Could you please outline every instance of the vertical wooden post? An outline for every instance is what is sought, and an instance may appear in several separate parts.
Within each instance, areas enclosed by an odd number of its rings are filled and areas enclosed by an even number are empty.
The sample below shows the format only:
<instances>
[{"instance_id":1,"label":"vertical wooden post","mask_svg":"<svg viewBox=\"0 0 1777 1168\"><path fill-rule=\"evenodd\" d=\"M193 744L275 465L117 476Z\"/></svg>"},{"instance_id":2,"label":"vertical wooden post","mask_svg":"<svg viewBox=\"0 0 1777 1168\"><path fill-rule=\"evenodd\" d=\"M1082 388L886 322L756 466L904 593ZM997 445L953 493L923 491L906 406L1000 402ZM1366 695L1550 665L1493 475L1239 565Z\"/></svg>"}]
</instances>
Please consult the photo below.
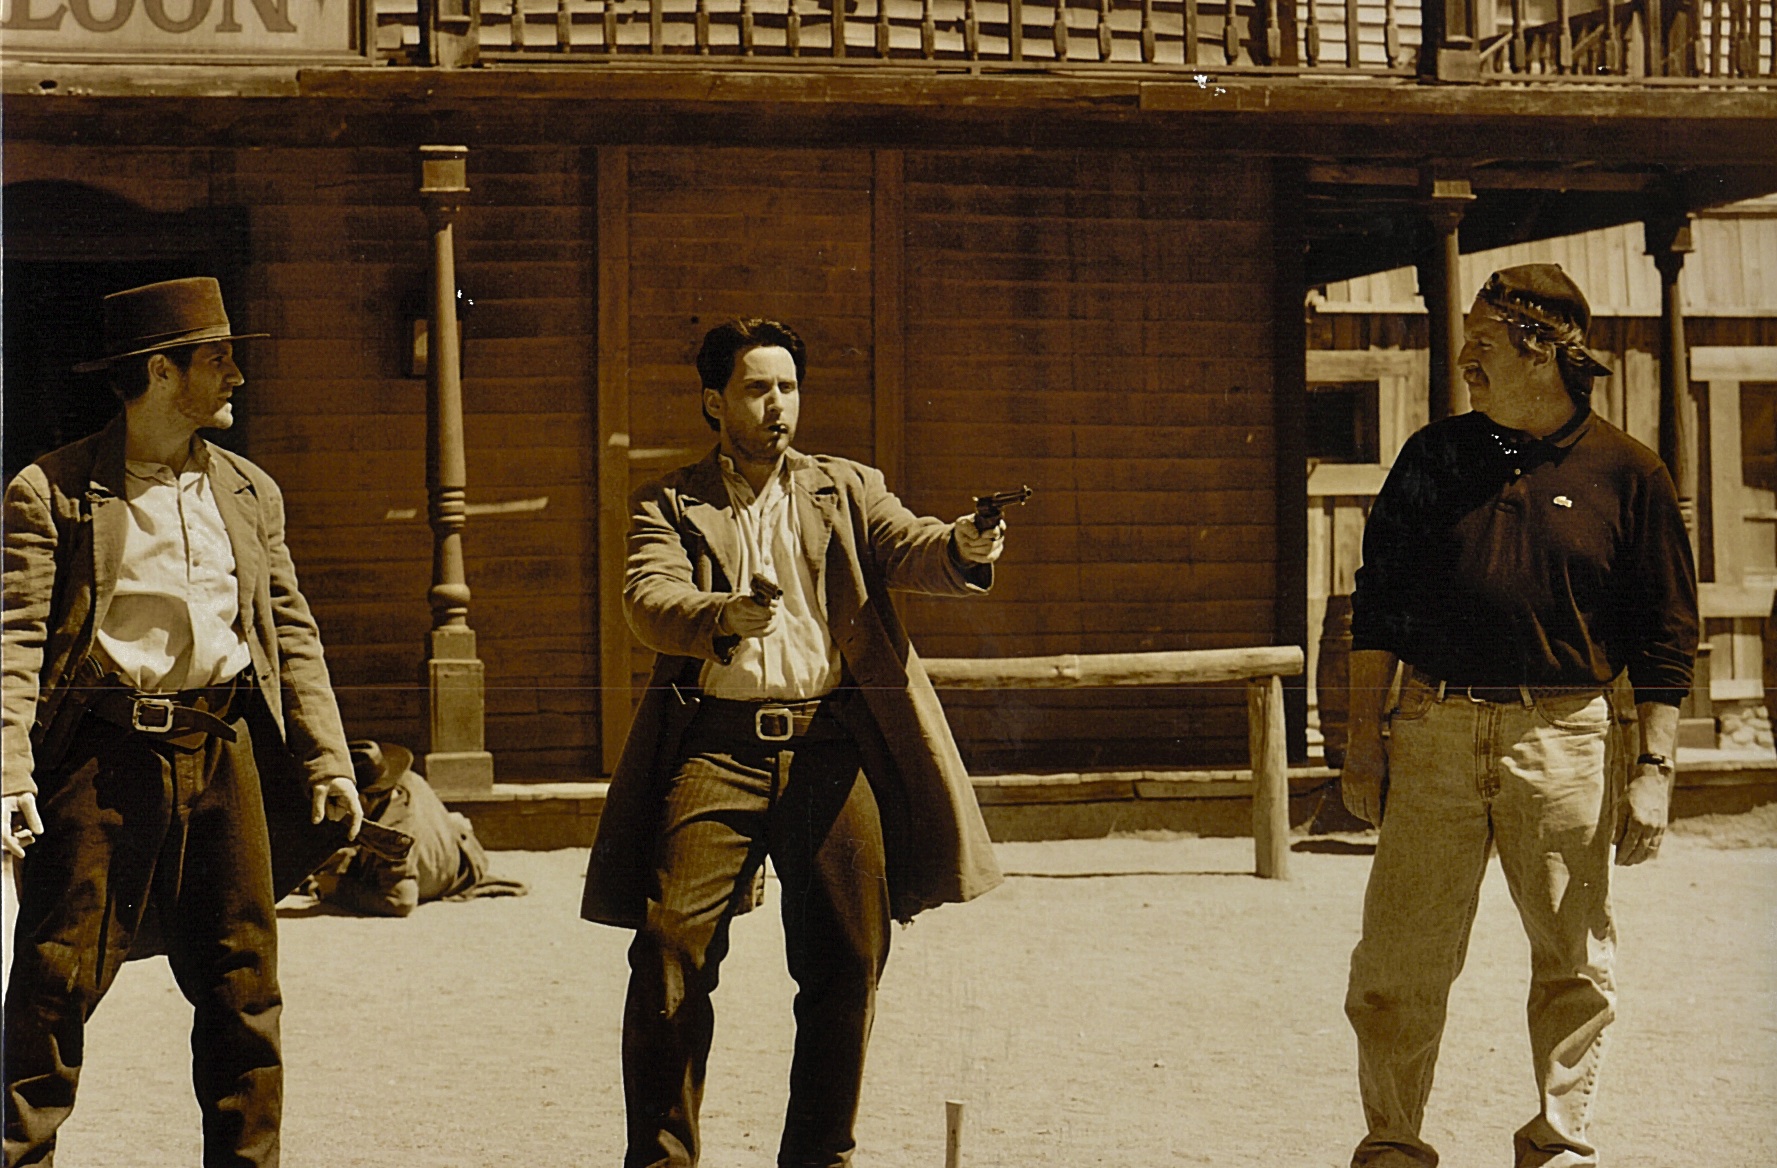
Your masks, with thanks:
<instances>
[{"instance_id":1,"label":"vertical wooden post","mask_svg":"<svg viewBox=\"0 0 1777 1168\"><path fill-rule=\"evenodd\" d=\"M468 67L479 61L479 28L481 20L481 0L420 0L419 18L422 56L426 64L447 68Z\"/></svg>"},{"instance_id":2,"label":"vertical wooden post","mask_svg":"<svg viewBox=\"0 0 1777 1168\"><path fill-rule=\"evenodd\" d=\"M1645 44L1645 71L1648 76L1663 76L1666 71L1666 32L1661 0L1644 0Z\"/></svg>"},{"instance_id":3,"label":"vertical wooden post","mask_svg":"<svg viewBox=\"0 0 1777 1168\"><path fill-rule=\"evenodd\" d=\"M1248 680L1249 748L1253 778L1253 820L1256 874L1262 878L1287 879L1289 847L1288 784L1282 678L1276 675Z\"/></svg>"},{"instance_id":4,"label":"vertical wooden post","mask_svg":"<svg viewBox=\"0 0 1777 1168\"><path fill-rule=\"evenodd\" d=\"M964 1113L964 1103L956 1100L946 1100L946 1168L961 1168L962 1160L961 1154Z\"/></svg>"},{"instance_id":5,"label":"vertical wooden post","mask_svg":"<svg viewBox=\"0 0 1777 1168\"><path fill-rule=\"evenodd\" d=\"M1466 310L1466 291L1460 287L1460 222L1474 196L1467 178L1440 177L1429 169L1422 173L1421 190L1426 199L1427 217L1432 237L1419 266L1419 282L1430 320L1430 363L1429 396L1430 418L1435 421L1469 409L1467 389L1456 362L1463 343L1463 317Z\"/></svg>"},{"instance_id":6,"label":"vertical wooden post","mask_svg":"<svg viewBox=\"0 0 1777 1168\"><path fill-rule=\"evenodd\" d=\"M1307 329L1303 303L1306 274L1307 239L1301 225L1306 221L1306 167L1300 160L1280 160L1272 166L1272 200L1277 226L1273 234L1272 336L1274 467L1275 492L1273 518L1275 538L1273 645L1308 645L1309 552L1307 426ZM1291 676L1284 686L1287 758L1307 761L1307 677Z\"/></svg>"},{"instance_id":7,"label":"vertical wooden post","mask_svg":"<svg viewBox=\"0 0 1777 1168\"><path fill-rule=\"evenodd\" d=\"M631 721L631 637L623 609L623 586L628 524L630 425L629 394L629 287L628 150L624 147L599 147L597 154L598 343L597 356L598 400L598 566L601 751L606 775L615 771Z\"/></svg>"},{"instance_id":8,"label":"vertical wooden post","mask_svg":"<svg viewBox=\"0 0 1777 1168\"><path fill-rule=\"evenodd\" d=\"M1660 357L1659 450L1677 487L1680 506L1695 552L1697 548L1697 440L1679 276L1687 253L1692 250L1690 218L1681 210L1661 209L1647 219L1645 226L1646 251L1653 259L1661 278L1662 338Z\"/></svg>"},{"instance_id":9,"label":"vertical wooden post","mask_svg":"<svg viewBox=\"0 0 1777 1168\"><path fill-rule=\"evenodd\" d=\"M471 595L464 572L461 534L466 522L466 466L454 260L454 221L466 191L466 146L420 146L420 193L431 231L431 287L427 373L428 435L427 479L430 523L434 534L433 581L428 595L433 616L427 655L429 750L425 758L425 777L440 794L461 794L492 789L493 757L485 748L484 666L477 656L476 637L467 620Z\"/></svg>"},{"instance_id":10,"label":"vertical wooden post","mask_svg":"<svg viewBox=\"0 0 1777 1168\"><path fill-rule=\"evenodd\" d=\"M896 149L875 151L872 203L873 392L872 408L875 463L892 490L906 490L904 474L905 423L905 293L904 154Z\"/></svg>"},{"instance_id":11,"label":"vertical wooden post","mask_svg":"<svg viewBox=\"0 0 1777 1168\"><path fill-rule=\"evenodd\" d=\"M1015 62L1021 62L1024 57L1024 25L1023 0L1008 0L1008 26L1010 59Z\"/></svg>"}]
</instances>

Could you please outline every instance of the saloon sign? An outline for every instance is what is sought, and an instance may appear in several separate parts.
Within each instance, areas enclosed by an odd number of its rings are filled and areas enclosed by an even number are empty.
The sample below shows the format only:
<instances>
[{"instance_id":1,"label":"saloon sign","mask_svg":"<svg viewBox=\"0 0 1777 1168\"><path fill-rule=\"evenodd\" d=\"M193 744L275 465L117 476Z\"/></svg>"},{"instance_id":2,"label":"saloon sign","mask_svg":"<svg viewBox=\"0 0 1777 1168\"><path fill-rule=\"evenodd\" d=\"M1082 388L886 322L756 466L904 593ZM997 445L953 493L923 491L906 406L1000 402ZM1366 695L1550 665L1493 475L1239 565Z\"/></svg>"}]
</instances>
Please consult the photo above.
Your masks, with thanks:
<instances>
[{"instance_id":1,"label":"saloon sign","mask_svg":"<svg viewBox=\"0 0 1777 1168\"><path fill-rule=\"evenodd\" d=\"M354 52L357 5L374 0L4 0L4 15L0 17L0 47L11 58L177 63L180 59L239 60L333 57Z\"/></svg>"}]
</instances>

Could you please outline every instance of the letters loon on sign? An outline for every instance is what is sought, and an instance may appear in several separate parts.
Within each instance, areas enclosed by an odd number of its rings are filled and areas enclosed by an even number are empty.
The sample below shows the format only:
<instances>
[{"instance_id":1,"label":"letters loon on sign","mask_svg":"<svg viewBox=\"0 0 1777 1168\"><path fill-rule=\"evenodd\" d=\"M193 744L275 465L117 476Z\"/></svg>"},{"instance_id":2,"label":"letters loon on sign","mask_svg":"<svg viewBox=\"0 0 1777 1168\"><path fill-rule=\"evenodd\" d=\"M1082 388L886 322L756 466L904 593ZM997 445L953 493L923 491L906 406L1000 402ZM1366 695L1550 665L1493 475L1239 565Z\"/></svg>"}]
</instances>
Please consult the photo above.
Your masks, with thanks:
<instances>
[{"instance_id":1,"label":"letters loon on sign","mask_svg":"<svg viewBox=\"0 0 1777 1168\"><path fill-rule=\"evenodd\" d=\"M181 60L327 58L356 52L358 6L371 0L4 0L4 14L0 18L0 41L6 56L15 58L176 63Z\"/></svg>"}]
</instances>

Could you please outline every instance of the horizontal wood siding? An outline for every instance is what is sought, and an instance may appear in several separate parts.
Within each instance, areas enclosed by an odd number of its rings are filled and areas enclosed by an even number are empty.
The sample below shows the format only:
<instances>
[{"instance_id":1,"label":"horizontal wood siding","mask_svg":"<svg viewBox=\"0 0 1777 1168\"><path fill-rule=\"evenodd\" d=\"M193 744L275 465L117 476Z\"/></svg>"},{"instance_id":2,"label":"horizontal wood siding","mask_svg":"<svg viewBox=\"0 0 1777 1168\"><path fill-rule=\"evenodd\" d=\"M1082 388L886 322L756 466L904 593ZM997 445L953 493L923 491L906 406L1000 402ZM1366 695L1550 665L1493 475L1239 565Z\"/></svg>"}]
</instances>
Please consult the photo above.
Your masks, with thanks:
<instances>
[{"instance_id":1,"label":"horizontal wood siding","mask_svg":"<svg viewBox=\"0 0 1777 1168\"><path fill-rule=\"evenodd\" d=\"M699 385L693 360L706 330L736 316L765 316L783 321L804 337L809 357L797 445L804 450L872 461L872 154L864 150L808 150L632 148L628 151L630 430L631 486L704 455L716 440L701 416ZM634 646L632 677L638 686L644 681L653 653Z\"/></svg>"},{"instance_id":2,"label":"horizontal wood siding","mask_svg":"<svg viewBox=\"0 0 1777 1168\"><path fill-rule=\"evenodd\" d=\"M971 495L1028 483L1036 494L1009 516L1009 547L991 597L965 602L907 597L902 606L921 652L928 656L996 656L1237 647L1270 643L1273 631L1276 551L1271 352L1271 189L1265 168L1178 154L1075 151L931 151L906 154L906 500L915 510L951 517L969 510ZM1246 752L1245 692L1235 689L944 694L952 725L972 765L1056 768L1233 762Z\"/></svg>"},{"instance_id":3,"label":"horizontal wood siding","mask_svg":"<svg viewBox=\"0 0 1777 1168\"><path fill-rule=\"evenodd\" d=\"M214 204L249 208L251 237L241 301L228 306L237 323L274 336L242 346L247 385L236 407L246 452L276 478L285 493L290 550L321 629L349 735L382 737L424 751L426 740L422 680L432 539L425 518L425 382L405 375L403 298L425 295L430 239L418 199L415 153L380 149L178 150L19 146L9 146L7 179L56 178L99 186L162 211ZM458 281L476 304L464 319L464 397L470 505L547 496L543 510L470 518L464 538L471 613L487 675L487 738L499 779L580 778L598 772L597 635L591 474L594 283L589 185L578 149L473 149L469 157L470 194L456 228Z\"/></svg>"}]
</instances>

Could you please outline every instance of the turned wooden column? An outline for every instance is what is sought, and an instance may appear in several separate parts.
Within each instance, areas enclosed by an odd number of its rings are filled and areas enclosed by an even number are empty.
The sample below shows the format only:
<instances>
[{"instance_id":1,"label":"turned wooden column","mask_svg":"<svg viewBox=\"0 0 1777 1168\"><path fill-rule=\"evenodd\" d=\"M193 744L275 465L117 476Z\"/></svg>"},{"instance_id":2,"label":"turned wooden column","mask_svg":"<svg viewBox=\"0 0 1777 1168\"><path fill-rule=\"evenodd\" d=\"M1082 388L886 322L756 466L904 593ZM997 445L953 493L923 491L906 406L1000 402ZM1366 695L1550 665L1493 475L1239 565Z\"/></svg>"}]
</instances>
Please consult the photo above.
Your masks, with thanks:
<instances>
[{"instance_id":1,"label":"turned wooden column","mask_svg":"<svg viewBox=\"0 0 1777 1168\"><path fill-rule=\"evenodd\" d=\"M1690 220L1682 211L1660 211L1645 221L1646 247L1660 275L1662 315L1660 363L1659 451L1677 487L1680 505L1692 541L1693 551L1697 551L1698 444L1696 403L1691 392L1687 346L1679 279L1686 254L1693 249Z\"/></svg>"},{"instance_id":2,"label":"turned wooden column","mask_svg":"<svg viewBox=\"0 0 1777 1168\"><path fill-rule=\"evenodd\" d=\"M1463 217L1474 198L1468 178L1437 177L1428 172L1422 178L1422 190L1431 237L1418 266L1419 287L1428 311L1430 336L1429 418L1433 421L1469 410L1468 391L1456 362L1463 344L1463 321L1469 292L1461 287L1459 229Z\"/></svg>"},{"instance_id":3,"label":"turned wooden column","mask_svg":"<svg viewBox=\"0 0 1777 1168\"><path fill-rule=\"evenodd\" d=\"M430 739L423 772L441 796L491 790L494 760L484 745L484 666L477 656L476 636L468 623L470 592L463 567L462 532L466 522L466 467L454 261L453 223L466 193L466 146L421 146L421 196L431 231L431 276L427 376L427 466L428 514L434 537L433 581L428 595L434 624L429 635L426 671Z\"/></svg>"}]
</instances>

